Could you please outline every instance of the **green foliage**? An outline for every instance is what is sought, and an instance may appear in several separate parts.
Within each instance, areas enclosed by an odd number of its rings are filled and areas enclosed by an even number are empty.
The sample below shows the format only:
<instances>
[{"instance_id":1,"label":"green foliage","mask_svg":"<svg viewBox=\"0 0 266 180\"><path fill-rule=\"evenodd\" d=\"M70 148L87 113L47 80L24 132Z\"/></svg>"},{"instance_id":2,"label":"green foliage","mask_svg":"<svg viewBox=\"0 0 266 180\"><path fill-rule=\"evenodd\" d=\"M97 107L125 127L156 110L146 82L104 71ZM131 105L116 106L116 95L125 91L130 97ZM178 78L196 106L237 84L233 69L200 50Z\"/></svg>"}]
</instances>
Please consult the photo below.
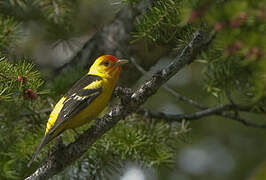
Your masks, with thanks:
<instances>
[{"instance_id":1,"label":"green foliage","mask_svg":"<svg viewBox=\"0 0 266 180\"><path fill-rule=\"evenodd\" d=\"M0 3L0 14L4 15L8 15L12 17L17 21L23 22L24 28L27 30L32 32L31 37L27 37L29 38L50 41L55 42L59 40L68 40L81 34L86 34L88 29L91 28L99 27L105 22L110 19L103 16L107 14L112 14L111 6L107 1L103 0L99 1L93 0L88 1L84 0L80 0L76 1L72 0L28 0L30 1L22 0L6 0ZM102 21L97 21L91 17L102 14L102 19Z\"/></svg>"},{"instance_id":2,"label":"green foliage","mask_svg":"<svg viewBox=\"0 0 266 180\"><path fill-rule=\"evenodd\" d=\"M77 4L72 2L74 1L56 1L48 0L42 1L38 0L34 1L30 0L31 1L12 0L3 1L0 5L1 12L4 14L8 14L13 17L19 21L24 20L22 21L37 20L41 20L44 26L46 24L48 29L49 27L55 26L54 30L57 28L64 28L65 30L70 29L70 20L71 14L75 9L75 5Z\"/></svg>"},{"instance_id":3,"label":"green foliage","mask_svg":"<svg viewBox=\"0 0 266 180\"><path fill-rule=\"evenodd\" d=\"M36 132L34 132L36 128L29 127L30 119L35 120L31 118L31 117L27 119L19 116L19 120L12 119L8 115L8 121L12 120L12 122L2 127L6 129L0 133L2 137L4 137L2 142L0 146L2 150L2 154L0 155L2 164L0 164L1 173L0 175L1 179L19 179L29 173L29 169L26 166L28 158L28 150L32 145L33 140L36 140ZM31 130L31 133L28 132ZM3 119L0 120L3 121ZM18 110L20 109L15 109Z\"/></svg>"},{"instance_id":4,"label":"green foliage","mask_svg":"<svg viewBox=\"0 0 266 180\"><path fill-rule=\"evenodd\" d=\"M227 92L232 95L234 99L256 104L262 109L266 106L266 92L265 33L266 29L265 20L265 4L251 0L242 1L238 0L217 1L207 0L158 0L153 2L150 8L144 15L137 18L135 22L137 32L133 33L133 41L145 39L152 43L167 45L172 49L179 51L191 40L192 33L204 24L207 28L217 32L217 35L210 52L201 55L200 59L205 65L204 79L205 86L208 92L222 99ZM54 94L46 94L42 89L43 81L40 73L30 61L10 61L11 58L1 58L0 63L0 163L0 179L20 179L27 176L38 167L41 159L46 159L47 146L30 169L25 166L42 138L49 111L41 114L39 110L48 109L50 104L55 103L58 98L69 89L74 82L86 73L84 69L74 68L55 77L46 85ZM104 179L118 177L122 167L129 161L136 162L143 166L158 169L165 167L171 169L174 164L178 146L182 143L181 139L186 131L180 124L168 124L162 121L152 120L134 115L118 123L116 127L109 131L90 148L83 159L81 159L54 179L80 179L80 177L95 179ZM103 1L98 4L96 0L91 1L81 0L77 1L71 0L6 0L0 2L0 55L10 52L9 48L22 38L32 50L36 45L35 41L58 42L58 40L68 40L76 36L81 36L89 32L91 27L96 29L109 20L106 15L111 19L113 14L112 8ZM25 97L25 90L30 89L37 95L41 95L37 99ZM74 134L67 132L63 134L67 143L74 140ZM142 0L122 0L120 2L136 5Z\"/></svg>"},{"instance_id":5,"label":"green foliage","mask_svg":"<svg viewBox=\"0 0 266 180\"><path fill-rule=\"evenodd\" d=\"M42 138L49 112L41 114L38 110L47 109L50 103L55 103L53 99L57 99L70 88L71 85L85 73L83 69L72 69L58 76L53 78L53 82L50 82L46 85L52 90L53 94L49 94L49 97L40 90L44 82L41 78L40 72L36 70L33 64L26 61L16 61L12 63L5 58L0 61L0 80L1 100L9 100L0 104L1 109L0 126L2 129L0 132L0 147L1 151L0 155L1 159L0 164L0 179L19 179L28 175L40 164L36 161L30 169L25 166ZM164 122L156 122L155 120L143 121L143 117L133 116L124 121L121 121L116 127L106 134L89 149L85 158L79 161L69 172L65 172L66 177L72 176L77 178L81 176L82 171L86 170L86 176L105 179L106 176L112 177L115 172L119 173L119 169L127 160L136 161L147 167L160 168L163 166L171 167L174 163L175 153L175 149L180 142L179 132L182 136L182 127L178 124L174 124L170 125ZM67 39L76 35L81 35L86 27L90 25L95 26L96 21L87 14L88 8L91 12L98 13L99 8L94 5L93 0L89 3L86 1L69 1L65 0L57 1L46 0L42 1L26 1L8 0L0 3L0 14L12 17L9 21L5 17L6 24L3 30L3 35L11 27L18 28L17 22L22 23L26 31L31 28L32 33L27 37L26 42L31 38L44 39L48 41L56 41L62 39ZM155 3L155 9L150 8L150 14L154 19L150 20L145 16L138 21L144 26L145 22L147 26L157 23L151 28L139 28L145 31L154 34L153 41L161 41L167 43L174 38L165 36L169 29L175 29L181 21L179 17L180 12L179 1L173 1L159 1ZM24 91L28 89L32 89L33 92L39 95L44 94L36 99L27 99ZM74 140L74 135L68 132L63 133L67 143ZM49 146L39 155L38 160L46 158L46 152ZM10 35L10 39L4 41L0 39L0 43L6 44L10 41L14 42ZM141 1L126 1L134 5ZM31 48L37 44L29 43ZM102 13L108 13L108 11L99 11ZM108 9L105 4L102 8ZM87 16L84 16L85 8ZM148 38L141 35L140 38ZM64 177L64 174L58 178ZM13 112L17 112L15 116Z\"/></svg>"},{"instance_id":6,"label":"green foliage","mask_svg":"<svg viewBox=\"0 0 266 180\"><path fill-rule=\"evenodd\" d=\"M20 61L16 63L11 63L5 58L1 58L0 65L0 88L1 100L11 100L11 96L13 100L21 99L21 98L25 97L25 90L30 89L34 92L39 94L43 94L45 92L39 91L39 90L41 86L42 86L44 82L41 78L41 76L39 72L35 69L33 64L24 60L25 61Z\"/></svg>"},{"instance_id":7,"label":"green foliage","mask_svg":"<svg viewBox=\"0 0 266 180\"><path fill-rule=\"evenodd\" d=\"M0 55L6 53L7 53L9 47L10 49L11 45L15 44L17 40L19 37L19 24L18 22L13 19L15 18L9 17L5 17L7 16L0 15L0 52L1 50Z\"/></svg>"},{"instance_id":8,"label":"green foliage","mask_svg":"<svg viewBox=\"0 0 266 180\"><path fill-rule=\"evenodd\" d=\"M212 44L212 49L207 53L203 54L201 62L205 62L206 67L204 75L205 85L208 92L221 99L228 93L234 96L234 99L241 99L241 102L250 103L255 103L265 97L265 91L266 87L265 82L266 68L265 57L265 31L266 26L265 21L262 20L265 9L261 2L254 3L254 1L211 1L207 0L201 1L195 0L191 0L190 3L191 12L189 21L196 25L202 23L206 24L209 28L217 32L217 36Z\"/></svg>"},{"instance_id":9,"label":"green foliage","mask_svg":"<svg viewBox=\"0 0 266 180\"><path fill-rule=\"evenodd\" d=\"M213 95L218 96L220 92L232 91L232 92L236 91L244 96L248 98L253 98L253 100L260 98L263 94L264 87L256 81L261 81L261 72L262 70L257 62L253 61L254 62L248 62L244 59L240 57L231 57L233 56L225 57L222 56L217 59L213 59L208 63L207 68L205 74L205 78L207 85L207 90L213 94Z\"/></svg>"},{"instance_id":10,"label":"green foliage","mask_svg":"<svg viewBox=\"0 0 266 180\"><path fill-rule=\"evenodd\" d=\"M137 32L133 34L133 38L134 36L135 40L146 39L153 41L151 42L156 42L167 43L171 41L179 30L181 26L182 19L181 18L181 1L179 0L160 0L155 2L153 6L150 8L148 13L147 13L141 17L136 19L136 28Z\"/></svg>"},{"instance_id":11,"label":"green foliage","mask_svg":"<svg viewBox=\"0 0 266 180\"><path fill-rule=\"evenodd\" d=\"M133 162L138 162L142 167L146 167L159 169L166 166L170 172L175 162L176 149L182 142L181 140L187 130L185 127L178 123L176 124L169 124L160 120L148 119L144 119L140 116L135 115L130 117L125 120L120 122L93 145L88 151L85 158L80 160L76 165L65 170L63 174L53 179L62 179L67 178L70 174L74 177L98 179L106 179L111 177L115 177L120 174L128 161ZM83 177L82 172L86 172ZM79 173L82 176L78 176Z\"/></svg>"},{"instance_id":12,"label":"green foliage","mask_svg":"<svg viewBox=\"0 0 266 180\"><path fill-rule=\"evenodd\" d=\"M266 69L265 56L265 42L266 38L263 35L266 29L265 23L258 14L266 8L259 3L253 3L253 1L229 1L222 4L217 4L209 8L205 16L207 22L214 24L214 28L218 33L217 37L213 45L213 50L208 54L203 56L203 59L207 60L207 68L205 74L206 85L209 92L218 97L222 96L226 91L230 92L241 99L245 98L249 103L253 103L266 96L265 91L266 87L265 82ZM217 7L221 7L218 10Z\"/></svg>"},{"instance_id":13,"label":"green foliage","mask_svg":"<svg viewBox=\"0 0 266 180\"><path fill-rule=\"evenodd\" d=\"M28 154L27 150L31 143L35 134L32 134L35 128L39 127L40 122L44 117L48 117L44 114L38 114L34 110L43 108L47 101L41 98L40 96L48 92L42 91L41 88L45 82L41 78L41 74L32 63L25 60L11 63L5 58L1 58L0 65L0 107L1 111L0 118L0 138L1 136L0 147L1 151L0 156L1 161L0 164L0 179L19 179L23 173L29 172L25 170L26 162L26 157ZM34 124L38 126L33 126Z\"/></svg>"}]
</instances>

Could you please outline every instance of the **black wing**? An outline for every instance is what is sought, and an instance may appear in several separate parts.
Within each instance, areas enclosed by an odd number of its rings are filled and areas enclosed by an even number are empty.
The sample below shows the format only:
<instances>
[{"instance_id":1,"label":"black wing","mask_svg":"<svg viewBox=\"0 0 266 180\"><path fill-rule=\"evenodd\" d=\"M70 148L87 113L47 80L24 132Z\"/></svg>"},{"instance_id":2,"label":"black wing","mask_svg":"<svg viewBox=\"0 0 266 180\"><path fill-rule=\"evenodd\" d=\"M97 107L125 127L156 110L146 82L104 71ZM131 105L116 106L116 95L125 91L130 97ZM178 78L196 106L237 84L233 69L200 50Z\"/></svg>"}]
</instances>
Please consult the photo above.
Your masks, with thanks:
<instances>
[{"instance_id":1,"label":"black wing","mask_svg":"<svg viewBox=\"0 0 266 180\"><path fill-rule=\"evenodd\" d=\"M35 159L43 147L50 141L59 134L65 130L63 129L55 135L54 133L59 126L75 115L89 105L95 98L101 94L102 90L102 86L101 82L102 78L98 76L94 75L86 75L81 79L68 91L66 95L66 99L62 108L58 116L58 117L53 126L45 136L38 147L29 163L28 164L28 168ZM83 89L86 87L93 84L94 83L93 88L89 89Z\"/></svg>"},{"instance_id":2,"label":"black wing","mask_svg":"<svg viewBox=\"0 0 266 180\"><path fill-rule=\"evenodd\" d=\"M49 133L53 133L58 126L70 119L85 108L97 97L101 94L102 90L102 86L101 82L102 78L98 76L94 75L86 75L76 83L75 84L66 94L66 99L62 108L58 116L58 117L53 126L50 130ZM90 85L92 85L92 83L95 83L95 87L91 89L83 89L86 87Z\"/></svg>"}]
</instances>

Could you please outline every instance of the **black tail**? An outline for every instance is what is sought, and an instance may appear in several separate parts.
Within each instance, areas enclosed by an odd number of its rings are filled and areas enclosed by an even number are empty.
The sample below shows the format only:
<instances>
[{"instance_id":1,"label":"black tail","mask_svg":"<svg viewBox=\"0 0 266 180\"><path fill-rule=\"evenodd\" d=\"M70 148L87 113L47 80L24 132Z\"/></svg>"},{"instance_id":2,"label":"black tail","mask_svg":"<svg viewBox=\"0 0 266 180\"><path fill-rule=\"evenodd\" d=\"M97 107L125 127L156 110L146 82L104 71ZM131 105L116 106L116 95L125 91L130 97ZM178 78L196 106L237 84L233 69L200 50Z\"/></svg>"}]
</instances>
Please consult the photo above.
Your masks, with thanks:
<instances>
[{"instance_id":1,"label":"black tail","mask_svg":"<svg viewBox=\"0 0 266 180\"><path fill-rule=\"evenodd\" d=\"M51 137L50 139L51 135L49 133L45 135L37 149L32 157L32 158L27 165L29 168L30 166L36 158L38 154L39 154L41 150L51 139Z\"/></svg>"}]
</instances>

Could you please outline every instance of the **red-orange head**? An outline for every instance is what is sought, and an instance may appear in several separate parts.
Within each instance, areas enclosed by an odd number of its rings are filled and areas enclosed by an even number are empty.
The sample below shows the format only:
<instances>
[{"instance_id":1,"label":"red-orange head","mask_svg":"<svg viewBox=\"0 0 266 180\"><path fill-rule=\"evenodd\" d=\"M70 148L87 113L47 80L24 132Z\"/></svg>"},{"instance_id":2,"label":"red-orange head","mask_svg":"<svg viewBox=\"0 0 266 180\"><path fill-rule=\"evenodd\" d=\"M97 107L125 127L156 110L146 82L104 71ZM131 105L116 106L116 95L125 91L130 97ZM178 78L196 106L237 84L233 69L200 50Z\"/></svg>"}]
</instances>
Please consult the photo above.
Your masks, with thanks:
<instances>
[{"instance_id":1,"label":"red-orange head","mask_svg":"<svg viewBox=\"0 0 266 180\"><path fill-rule=\"evenodd\" d=\"M116 79L119 77L122 65L128 63L128 60L120 59L117 58L117 57L110 55L104 55L97 58L91 67L89 71L89 74L93 74L98 75L104 78L110 79Z\"/></svg>"}]
</instances>

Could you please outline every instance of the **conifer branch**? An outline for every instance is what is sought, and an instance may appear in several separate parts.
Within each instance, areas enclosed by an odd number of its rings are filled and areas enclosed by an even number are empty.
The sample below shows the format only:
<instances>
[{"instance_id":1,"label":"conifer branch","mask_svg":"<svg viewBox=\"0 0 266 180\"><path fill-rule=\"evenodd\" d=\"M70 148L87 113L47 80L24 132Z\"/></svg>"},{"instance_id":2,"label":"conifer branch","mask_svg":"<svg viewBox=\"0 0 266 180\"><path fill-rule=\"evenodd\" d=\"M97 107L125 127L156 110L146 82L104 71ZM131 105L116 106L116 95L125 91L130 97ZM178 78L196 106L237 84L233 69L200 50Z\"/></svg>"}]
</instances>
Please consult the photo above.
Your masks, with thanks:
<instances>
[{"instance_id":1,"label":"conifer branch","mask_svg":"<svg viewBox=\"0 0 266 180\"><path fill-rule=\"evenodd\" d=\"M165 84L162 87L171 94L179 100L183 101L196 107L202 110L191 114L169 114L162 112L153 112L145 109L141 109L136 113L153 118L157 118L172 122L176 121L181 122L184 120L196 120L206 116L215 115L221 116L227 118L237 121L245 125L246 126L250 126L256 128L266 128L266 124L259 124L253 123L248 121L243 118L239 117L238 111L249 112L251 112L253 108L252 106L244 106L236 105L232 99L231 95L227 91L227 97L231 104L227 105L222 105L214 107L208 107L180 94ZM144 75L148 77L150 76L147 71L146 71L132 58L130 59L134 65L138 71L139 71ZM226 111L234 111L234 115L226 113L223 112Z\"/></svg>"},{"instance_id":2,"label":"conifer branch","mask_svg":"<svg viewBox=\"0 0 266 180\"><path fill-rule=\"evenodd\" d=\"M141 109L136 113L146 116L150 118L163 119L167 121L168 122L182 122L183 120L192 121L200 119L209 116L214 115L224 117L241 123L246 126L257 128L266 128L266 124L260 124L254 123L243 118L232 113L228 113L228 111L243 110L250 110L253 108L251 107L240 107L233 105L229 104L227 105L221 105L213 107L208 108L194 113L188 114L170 114L162 112L155 112L145 109Z\"/></svg>"},{"instance_id":3,"label":"conifer branch","mask_svg":"<svg viewBox=\"0 0 266 180\"><path fill-rule=\"evenodd\" d=\"M83 133L77 140L70 144L66 146L61 146L49 157L45 163L30 176L26 180L41 179L48 179L54 175L62 171L68 166L82 156L93 143L113 127L114 127L119 120L124 119L128 115L134 112L150 97L157 92L157 90L175 74L181 69L185 66L193 62L198 54L205 48L206 48L211 41L214 35L208 35L200 31L196 31L193 35L193 38L190 42L174 60L171 64L154 74L152 78L135 91L132 95L127 97L120 103L112 108L112 110L108 113L101 119L96 121L96 124Z\"/></svg>"},{"instance_id":4,"label":"conifer branch","mask_svg":"<svg viewBox=\"0 0 266 180\"><path fill-rule=\"evenodd\" d=\"M161 112L155 112L145 109L140 109L137 113L151 118L162 119L163 119L169 122L181 122L184 120L192 121L195 120L208 116L212 115L216 115L221 112L230 110L233 107L230 105L221 105L217 106L205 109L194 113L188 114L182 113L184 114L172 114Z\"/></svg>"}]
</instances>

